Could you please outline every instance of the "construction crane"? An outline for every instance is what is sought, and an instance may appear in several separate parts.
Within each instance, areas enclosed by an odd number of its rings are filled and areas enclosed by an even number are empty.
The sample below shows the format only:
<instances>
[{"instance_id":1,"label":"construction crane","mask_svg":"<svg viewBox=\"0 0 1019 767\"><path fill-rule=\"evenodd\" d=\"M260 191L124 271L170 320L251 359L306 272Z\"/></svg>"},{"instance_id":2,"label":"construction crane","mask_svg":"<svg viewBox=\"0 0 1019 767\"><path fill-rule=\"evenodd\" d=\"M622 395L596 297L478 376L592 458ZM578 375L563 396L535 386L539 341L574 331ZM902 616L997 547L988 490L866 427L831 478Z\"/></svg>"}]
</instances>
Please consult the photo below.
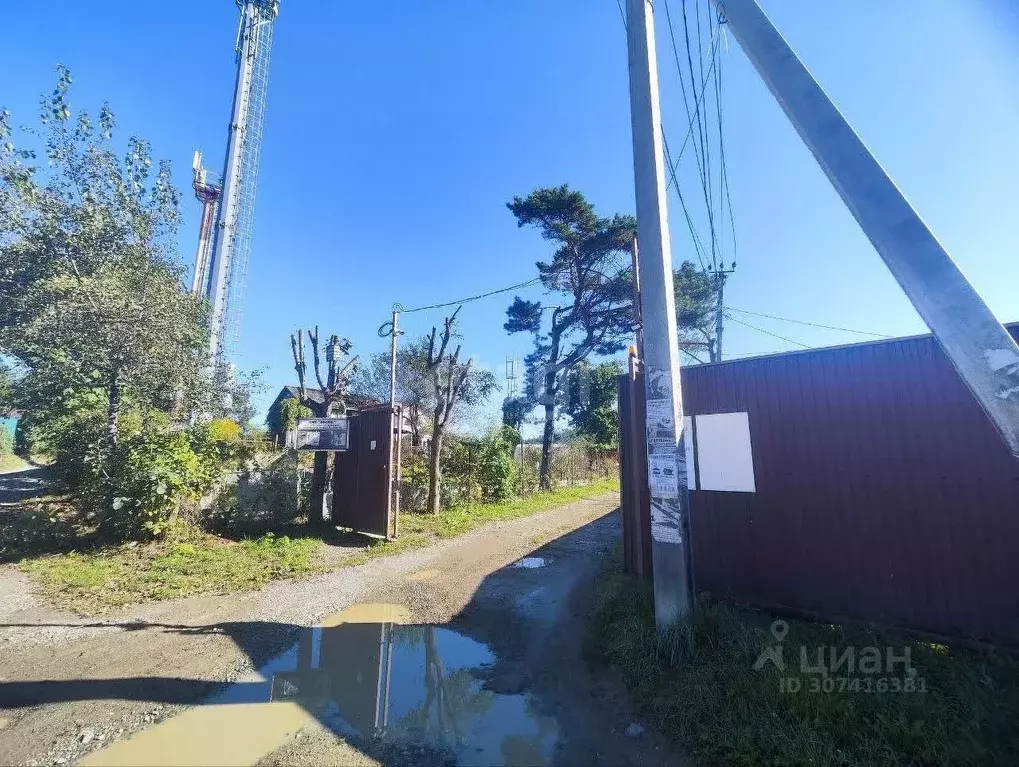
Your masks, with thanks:
<instances>
[{"instance_id":1,"label":"construction crane","mask_svg":"<svg viewBox=\"0 0 1019 767\"><path fill-rule=\"evenodd\" d=\"M210 305L209 359L214 365L227 364L235 349L240 330L246 286L247 268L251 245L261 145L274 23L279 11L279 0L237 0L240 16L236 45L237 74L222 183L218 187L201 166L201 154L195 156L195 191L204 208L192 288L205 295ZM202 248L210 205L214 208L215 222L211 250ZM216 201L207 201L215 193Z\"/></svg>"}]
</instances>

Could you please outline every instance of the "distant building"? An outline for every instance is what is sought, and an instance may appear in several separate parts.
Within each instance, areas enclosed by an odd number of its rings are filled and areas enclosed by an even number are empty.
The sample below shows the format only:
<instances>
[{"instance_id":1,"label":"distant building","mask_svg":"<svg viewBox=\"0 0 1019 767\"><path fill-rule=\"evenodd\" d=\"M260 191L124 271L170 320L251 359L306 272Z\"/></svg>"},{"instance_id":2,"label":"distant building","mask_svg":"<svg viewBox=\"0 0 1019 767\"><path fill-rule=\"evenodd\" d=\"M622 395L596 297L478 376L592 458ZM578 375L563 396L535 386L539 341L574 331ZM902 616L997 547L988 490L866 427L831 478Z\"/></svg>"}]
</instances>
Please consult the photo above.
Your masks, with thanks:
<instances>
[{"instance_id":1,"label":"distant building","mask_svg":"<svg viewBox=\"0 0 1019 767\"><path fill-rule=\"evenodd\" d=\"M300 400L300 386L284 386L270 406L266 419L266 423L271 433L282 440L285 436L282 432L281 426L280 411L283 402L291 399ZM346 403L348 412L355 411L383 404L372 398L354 396L347 396ZM322 389L308 388L306 392L306 398L321 407L326 400Z\"/></svg>"}]
</instances>

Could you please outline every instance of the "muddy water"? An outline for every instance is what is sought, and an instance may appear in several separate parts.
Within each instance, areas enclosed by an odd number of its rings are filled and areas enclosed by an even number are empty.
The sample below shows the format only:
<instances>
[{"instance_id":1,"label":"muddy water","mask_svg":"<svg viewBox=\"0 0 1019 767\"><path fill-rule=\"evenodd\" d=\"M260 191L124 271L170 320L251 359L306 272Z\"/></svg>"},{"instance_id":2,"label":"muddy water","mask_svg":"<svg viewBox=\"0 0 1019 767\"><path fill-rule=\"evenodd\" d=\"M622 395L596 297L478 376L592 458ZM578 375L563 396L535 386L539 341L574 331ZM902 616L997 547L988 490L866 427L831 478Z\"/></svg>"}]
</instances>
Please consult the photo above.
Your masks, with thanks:
<instances>
[{"instance_id":1,"label":"muddy water","mask_svg":"<svg viewBox=\"0 0 1019 767\"><path fill-rule=\"evenodd\" d=\"M314 719L367 752L393 748L425 752L444 762L466 765L548 764L559 733L556 721L535 711L517 674L501 671L499 662L486 646L449 629L428 625L410 625L406 609L396 605L357 605L304 632L297 644L254 674L235 683L205 703L84 759L80 764L125 765L253 764L283 743L290 736Z\"/></svg>"}]
</instances>

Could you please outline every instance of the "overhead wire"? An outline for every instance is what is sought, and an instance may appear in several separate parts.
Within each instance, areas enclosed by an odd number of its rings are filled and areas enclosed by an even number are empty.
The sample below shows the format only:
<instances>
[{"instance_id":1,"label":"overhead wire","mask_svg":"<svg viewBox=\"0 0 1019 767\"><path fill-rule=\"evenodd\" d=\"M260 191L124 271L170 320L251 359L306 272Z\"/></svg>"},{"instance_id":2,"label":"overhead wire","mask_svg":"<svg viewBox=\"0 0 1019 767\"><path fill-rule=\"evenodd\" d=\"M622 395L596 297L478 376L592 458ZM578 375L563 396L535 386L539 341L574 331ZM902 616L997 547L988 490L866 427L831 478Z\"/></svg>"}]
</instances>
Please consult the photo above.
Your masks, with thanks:
<instances>
[{"instance_id":1,"label":"overhead wire","mask_svg":"<svg viewBox=\"0 0 1019 767\"><path fill-rule=\"evenodd\" d=\"M663 148L666 162L679 199L681 204L687 226L692 238L696 255L702 271L706 274L707 270L704 261L703 254L704 248L694 225L681 190L681 187L676 176L675 166L672 159L666 135L663 127Z\"/></svg>"},{"instance_id":2,"label":"overhead wire","mask_svg":"<svg viewBox=\"0 0 1019 767\"><path fill-rule=\"evenodd\" d=\"M394 308L402 314L406 314L451 306L468 303L474 301L494 295L530 286L540 282L541 278L537 277L521 283L456 300L425 306L408 309L403 308L400 304L394 304Z\"/></svg>"},{"instance_id":3,"label":"overhead wire","mask_svg":"<svg viewBox=\"0 0 1019 767\"><path fill-rule=\"evenodd\" d=\"M808 321L799 320L737 308L726 305L725 309L729 311L734 311L744 314L796 324L863 335L877 338L886 339L894 338L894 336L866 331Z\"/></svg>"},{"instance_id":4,"label":"overhead wire","mask_svg":"<svg viewBox=\"0 0 1019 767\"><path fill-rule=\"evenodd\" d=\"M627 23L626 14L623 8L622 0L616 0L616 4L619 11L620 15L624 28L624 30L628 30Z\"/></svg>"},{"instance_id":5,"label":"overhead wire","mask_svg":"<svg viewBox=\"0 0 1019 767\"><path fill-rule=\"evenodd\" d=\"M706 110L699 106L695 111L701 156L701 184L705 202L712 247L712 270L718 270L718 241L714 219L712 188L710 139L708 130ZM697 49L698 53L697 60L699 77L706 82L711 77L711 73L717 73L717 45L712 47L710 53L711 61L708 78L703 76L704 69L702 47L703 38L700 20L700 0L694 0L696 20ZM686 0L681 0L686 54L692 83L694 74L691 39L688 20Z\"/></svg>"},{"instance_id":6,"label":"overhead wire","mask_svg":"<svg viewBox=\"0 0 1019 767\"><path fill-rule=\"evenodd\" d=\"M732 321L762 333L773 337L796 345L806 349L814 348L807 344L758 327L727 314L726 317Z\"/></svg>"}]
</instances>

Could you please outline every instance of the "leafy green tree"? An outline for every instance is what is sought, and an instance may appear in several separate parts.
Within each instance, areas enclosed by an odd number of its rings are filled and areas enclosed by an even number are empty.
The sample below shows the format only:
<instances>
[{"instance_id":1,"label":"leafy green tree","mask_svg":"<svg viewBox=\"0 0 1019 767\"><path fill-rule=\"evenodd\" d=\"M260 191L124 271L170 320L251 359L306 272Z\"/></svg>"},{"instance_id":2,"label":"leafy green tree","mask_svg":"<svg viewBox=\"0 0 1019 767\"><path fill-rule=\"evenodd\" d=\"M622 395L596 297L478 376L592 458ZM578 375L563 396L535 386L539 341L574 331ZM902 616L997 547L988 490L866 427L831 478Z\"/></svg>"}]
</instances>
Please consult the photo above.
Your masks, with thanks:
<instances>
[{"instance_id":1,"label":"leafy green tree","mask_svg":"<svg viewBox=\"0 0 1019 767\"><path fill-rule=\"evenodd\" d=\"M271 434L282 440L287 432L294 429L299 419L313 417L313 411L297 399L293 398L283 399L279 405L274 405L267 414L266 423Z\"/></svg>"},{"instance_id":2,"label":"leafy green tree","mask_svg":"<svg viewBox=\"0 0 1019 767\"><path fill-rule=\"evenodd\" d=\"M611 218L599 217L583 195L566 186L538 189L525 198L516 197L507 205L520 226L535 226L556 248L550 261L536 263L542 286L561 304L547 305L517 297L508 309L505 328L509 333L530 332L534 339L534 351L524 360L528 375L525 393L534 404L544 407L544 424L538 486L546 490L551 489L550 453L555 433L556 407L561 402L566 370L592 355L606 355L621 350L633 332L630 252L637 224L633 216L617 214Z\"/></svg>"},{"instance_id":3,"label":"leafy green tree","mask_svg":"<svg viewBox=\"0 0 1019 767\"><path fill-rule=\"evenodd\" d=\"M0 417L13 408L13 383L14 377L10 367L0 360Z\"/></svg>"},{"instance_id":4,"label":"leafy green tree","mask_svg":"<svg viewBox=\"0 0 1019 767\"><path fill-rule=\"evenodd\" d=\"M618 445L619 429L618 402L618 378L624 371L622 364L617 361L610 361L593 366L586 362L582 362L570 372L568 383L568 398L565 410L577 435L604 449L614 448Z\"/></svg>"},{"instance_id":5,"label":"leafy green tree","mask_svg":"<svg viewBox=\"0 0 1019 767\"><path fill-rule=\"evenodd\" d=\"M707 349L709 360L713 362L719 361L715 339L715 326L717 286L709 275L689 261L684 261L674 273L674 294L680 346L686 349L697 359L697 351Z\"/></svg>"},{"instance_id":6,"label":"leafy green tree","mask_svg":"<svg viewBox=\"0 0 1019 767\"><path fill-rule=\"evenodd\" d=\"M191 413L235 417L251 405L242 398L244 385L218 374L206 375L206 305L183 287L184 270L174 257L181 194L172 186L169 162L154 163L148 143L134 136L115 148L113 111L105 104L94 119L85 112L73 112L68 98L72 80L68 68L60 66L55 90L43 99L39 127L25 129L15 141L10 114L0 109L0 354L14 359L24 371L13 387L10 399L27 414L23 420L32 448L52 455L56 471L88 516L98 520L101 529L113 534L160 533L180 501L206 491L224 459L202 426L183 428Z\"/></svg>"},{"instance_id":7,"label":"leafy green tree","mask_svg":"<svg viewBox=\"0 0 1019 767\"><path fill-rule=\"evenodd\" d=\"M427 415L433 408L434 388L430 377L423 366L427 355L422 341L416 341L405 345L397 351L396 401L403 405L406 422L411 429L413 446L421 445L421 437L427 426ZM388 402L391 372L390 352L380 352L372 355L367 365L358 368L351 380L350 389L351 394L381 402Z\"/></svg>"},{"instance_id":8,"label":"leafy green tree","mask_svg":"<svg viewBox=\"0 0 1019 767\"><path fill-rule=\"evenodd\" d=\"M526 396L505 397L502 406L503 424L519 431L526 417L534 408L534 403L529 400Z\"/></svg>"},{"instance_id":9,"label":"leafy green tree","mask_svg":"<svg viewBox=\"0 0 1019 767\"><path fill-rule=\"evenodd\" d=\"M205 340L203 303L181 288L182 268L171 258L178 219L179 192L171 185L169 162L160 162L154 171L149 144L137 138L128 139L126 155L118 157L111 144L115 118L107 105L99 111L97 123L82 111L74 122L68 98L72 75L59 66L57 88L43 101L42 128L28 131L29 146L40 145L47 162L37 162L35 148L20 148L14 144L9 113L0 112L0 247L0 353L12 356L28 370L27 378L39 374L61 391L96 391L106 400L102 440L105 450L115 447L120 435L120 414L124 403L184 414L204 390L201 378Z\"/></svg>"}]
</instances>

